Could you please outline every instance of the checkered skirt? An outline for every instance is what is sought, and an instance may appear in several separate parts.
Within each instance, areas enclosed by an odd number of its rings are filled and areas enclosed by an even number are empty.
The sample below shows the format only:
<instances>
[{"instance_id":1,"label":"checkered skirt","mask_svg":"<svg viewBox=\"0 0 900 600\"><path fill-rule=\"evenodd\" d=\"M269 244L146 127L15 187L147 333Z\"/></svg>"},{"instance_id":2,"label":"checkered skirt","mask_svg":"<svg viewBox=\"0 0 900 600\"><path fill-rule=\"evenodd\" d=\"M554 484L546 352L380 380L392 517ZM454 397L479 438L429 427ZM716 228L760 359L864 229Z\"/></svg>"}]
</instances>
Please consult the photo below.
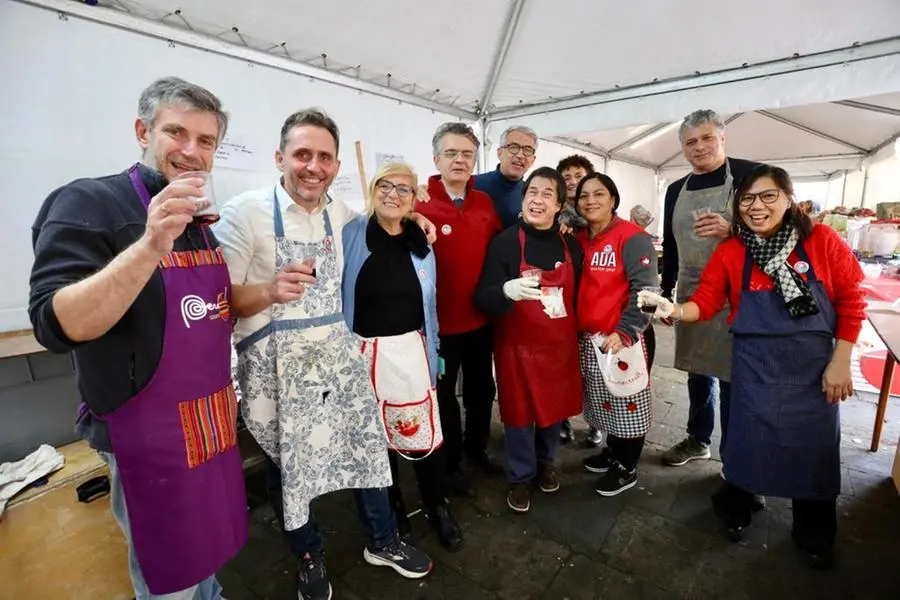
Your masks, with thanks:
<instances>
[{"instance_id":1,"label":"checkered skirt","mask_svg":"<svg viewBox=\"0 0 900 600\"><path fill-rule=\"evenodd\" d=\"M583 385L584 419L591 425L603 432L622 438L633 438L645 435L650 427L652 409L651 392L649 382L647 388L629 397L617 397L609 392L604 380L589 335L581 333L579 337L579 354ZM640 341L646 358L646 347L642 336Z\"/></svg>"}]
</instances>

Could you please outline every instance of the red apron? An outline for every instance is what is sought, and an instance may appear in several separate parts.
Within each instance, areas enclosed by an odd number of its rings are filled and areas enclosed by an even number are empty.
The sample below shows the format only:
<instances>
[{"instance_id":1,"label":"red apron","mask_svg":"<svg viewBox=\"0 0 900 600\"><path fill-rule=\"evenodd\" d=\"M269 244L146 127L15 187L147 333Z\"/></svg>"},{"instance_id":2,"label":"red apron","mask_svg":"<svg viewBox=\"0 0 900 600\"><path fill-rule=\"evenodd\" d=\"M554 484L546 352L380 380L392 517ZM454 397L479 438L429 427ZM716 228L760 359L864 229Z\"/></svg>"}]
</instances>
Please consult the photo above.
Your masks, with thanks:
<instances>
[{"instance_id":1,"label":"red apron","mask_svg":"<svg viewBox=\"0 0 900 600\"><path fill-rule=\"evenodd\" d=\"M248 535L248 515L241 457L236 438L237 403L231 381L231 351L230 278L220 248L209 248L206 227L202 227L206 249L171 253L161 261L160 268L166 295L166 317L163 346L158 366L147 385L124 405L103 418L107 422L123 488L133 543L139 565L151 593L159 596L192 587L218 572L243 547ZM146 208L151 199L136 167L128 175Z\"/></svg>"},{"instance_id":2,"label":"red apron","mask_svg":"<svg viewBox=\"0 0 900 600\"><path fill-rule=\"evenodd\" d=\"M552 271L543 271L540 284L545 287L561 287L567 314L564 318L552 319L544 313L541 301L525 300L515 302L511 311L499 319L495 329L494 354L501 420L506 425L520 428L534 424L545 428L582 412L582 389L577 336L577 321L574 308L575 274L569 249L564 239L560 237L565 253L565 260ZM520 273L536 268L525 261L525 234L520 226L518 234L520 249Z\"/></svg>"}]
</instances>

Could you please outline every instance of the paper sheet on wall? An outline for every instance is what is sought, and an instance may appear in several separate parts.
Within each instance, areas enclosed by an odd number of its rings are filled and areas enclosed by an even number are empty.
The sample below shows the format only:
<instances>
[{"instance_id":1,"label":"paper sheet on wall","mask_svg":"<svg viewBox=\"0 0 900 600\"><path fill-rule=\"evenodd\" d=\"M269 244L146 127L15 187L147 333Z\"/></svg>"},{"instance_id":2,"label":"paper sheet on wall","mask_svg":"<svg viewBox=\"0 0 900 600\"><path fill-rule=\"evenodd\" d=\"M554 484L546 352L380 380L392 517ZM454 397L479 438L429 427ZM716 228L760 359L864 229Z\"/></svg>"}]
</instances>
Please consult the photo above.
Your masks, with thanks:
<instances>
[{"instance_id":1,"label":"paper sheet on wall","mask_svg":"<svg viewBox=\"0 0 900 600\"><path fill-rule=\"evenodd\" d=\"M217 167L251 171L256 170L257 153L246 141L239 137L226 134L226 136L217 149L215 159Z\"/></svg>"},{"instance_id":2,"label":"paper sheet on wall","mask_svg":"<svg viewBox=\"0 0 900 600\"><path fill-rule=\"evenodd\" d=\"M385 153L375 152L376 164L376 170L380 168L385 164L394 163L402 163L406 162L404 156L400 154L389 153Z\"/></svg>"},{"instance_id":3,"label":"paper sheet on wall","mask_svg":"<svg viewBox=\"0 0 900 600\"><path fill-rule=\"evenodd\" d=\"M357 173L351 173L347 174L341 174L334 179L329 189L329 193L332 197L340 199L350 207L360 212L364 211L364 197L360 188L359 177Z\"/></svg>"}]
</instances>

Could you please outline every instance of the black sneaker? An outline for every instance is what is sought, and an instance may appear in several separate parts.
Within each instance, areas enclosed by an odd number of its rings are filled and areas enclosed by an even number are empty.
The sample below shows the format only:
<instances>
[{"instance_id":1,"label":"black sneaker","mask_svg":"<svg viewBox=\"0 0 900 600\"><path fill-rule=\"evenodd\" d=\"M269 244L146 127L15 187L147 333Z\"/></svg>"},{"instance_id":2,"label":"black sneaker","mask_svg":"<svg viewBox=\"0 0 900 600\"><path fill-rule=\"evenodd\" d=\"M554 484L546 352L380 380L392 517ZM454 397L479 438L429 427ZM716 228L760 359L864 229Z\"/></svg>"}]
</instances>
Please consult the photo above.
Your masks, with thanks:
<instances>
[{"instance_id":1,"label":"black sneaker","mask_svg":"<svg viewBox=\"0 0 900 600\"><path fill-rule=\"evenodd\" d=\"M583 446L588 449L595 448L601 444L602 440L602 433L597 429L593 427L590 427L587 435L584 441Z\"/></svg>"},{"instance_id":2,"label":"black sneaker","mask_svg":"<svg viewBox=\"0 0 900 600\"><path fill-rule=\"evenodd\" d=\"M602 451L583 460L582 464L587 471L592 473L601 474L605 473L610 469L614 462L614 460L608 447L604 447Z\"/></svg>"},{"instance_id":3,"label":"black sneaker","mask_svg":"<svg viewBox=\"0 0 900 600\"><path fill-rule=\"evenodd\" d=\"M595 492L602 496L609 497L614 496L635 486L637 481L636 470L628 471L616 462L597 482L594 487Z\"/></svg>"},{"instance_id":4,"label":"black sneaker","mask_svg":"<svg viewBox=\"0 0 900 600\"><path fill-rule=\"evenodd\" d=\"M364 551L364 560L368 563L375 566L386 566L393 569L402 576L411 579L416 579L424 577L430 573L433 567L432 561L428 555L402 540L398 539L392 543L377 549L371 549L367 546Z\"/></svg>"},{"instance_id":5,"label":"black sneaker","mask_svg":"<svg viewBox=\"0 0 900 600\"><path fill-rule=\"evenodd\" d=\"M569 420L567 419L562 422L560 432L560 443L565 444L571 443L575 438L574 430Z\"/></svg>"},{"instance_id":6,"label":"black sneaker","mask_svg":"<svg viewBox=\"0 0 900 600\"><path fill-rule=\"evenodd\" d=\"M332 587L327 577L323 552L317 553L307 553L300 561L298 579L298 600L332 600Z\"/></svg>"}]
</instances>

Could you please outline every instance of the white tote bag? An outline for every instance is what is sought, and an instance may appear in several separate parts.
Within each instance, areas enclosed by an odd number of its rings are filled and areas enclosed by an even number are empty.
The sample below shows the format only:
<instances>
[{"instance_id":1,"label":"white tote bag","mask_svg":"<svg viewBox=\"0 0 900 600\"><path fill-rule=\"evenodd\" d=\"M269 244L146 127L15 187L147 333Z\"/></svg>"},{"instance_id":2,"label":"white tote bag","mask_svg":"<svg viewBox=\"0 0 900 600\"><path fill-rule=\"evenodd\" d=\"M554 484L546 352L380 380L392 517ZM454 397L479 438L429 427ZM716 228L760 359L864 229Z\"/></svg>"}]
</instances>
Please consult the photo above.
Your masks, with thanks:
<instances>
[{"instance_id":1,"label":"white tote bag","mask_svg":"<svg viewBox=\"0 0 900 600\"><path fill-rule=\"evenodd\" d=\"M623 346L617 353L602 353L601 347L606 338L601 334L594 334L590 338L603 380L610 394L617 397L630 397L646 389L649 384L649 375L641 341L627 347Z\"/></svg>"},{"instance_id":2,"label":"white tote bag","mask_svg":"<svg viewBox=\"0 0 900 600\"><path fill-rule=\"evenodd\" d=\"M418 331L404 334L363 340L362 349L371 366L371 378L380 409L389 447L405 458L412 460L420 460L428 456L444 442L437 404L436 390L432 385L423 336ZM426 453L421 456L408 456L405 452Z\"/></svg>"}]
</instances>

